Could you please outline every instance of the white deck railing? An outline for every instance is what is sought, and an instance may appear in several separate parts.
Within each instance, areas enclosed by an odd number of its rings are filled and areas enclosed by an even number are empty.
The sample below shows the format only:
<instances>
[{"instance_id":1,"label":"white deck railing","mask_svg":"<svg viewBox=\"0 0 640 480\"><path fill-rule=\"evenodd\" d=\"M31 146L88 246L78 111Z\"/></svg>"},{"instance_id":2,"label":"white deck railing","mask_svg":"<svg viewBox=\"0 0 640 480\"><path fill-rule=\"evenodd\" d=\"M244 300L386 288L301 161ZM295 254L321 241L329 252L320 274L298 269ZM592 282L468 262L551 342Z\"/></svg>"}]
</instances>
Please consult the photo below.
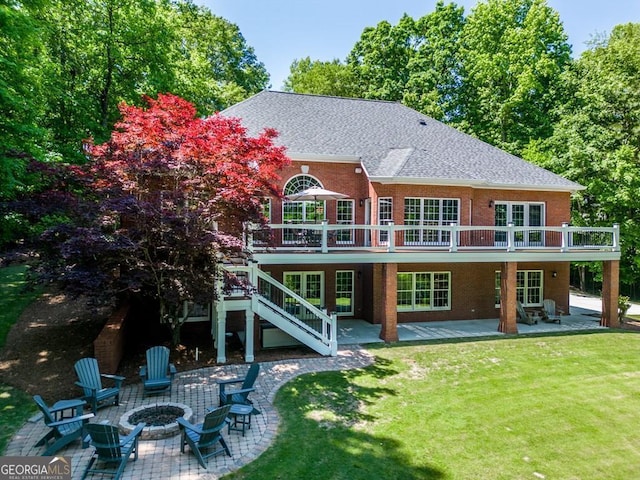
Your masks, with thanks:
<instances>
[{"instance_id":1,"label":"white deck railing","mask_svg":"<svg viewBox=\"0 0 640 480\"><path fill-rule=\"evenodd\" d=\"M567 224L554 227L521 227L510 225L500 227L490 226L469 226L452 224L448 226L416 226L388 224L384 225L344 225L328 224L326 221L318 224L271 224L268 229L250 231L247 238L247 245L250 250L256 252L281 251L306 249L325 253L342 250L374 250L392 252L407 250L438 250L454 252L465 250L500 250L513 251L525 249L548 250L567 252L574 250L595 250L620 251L620 241L619 226L616 224L611 227L574 227Z\"/></svg>"}]
</instances>

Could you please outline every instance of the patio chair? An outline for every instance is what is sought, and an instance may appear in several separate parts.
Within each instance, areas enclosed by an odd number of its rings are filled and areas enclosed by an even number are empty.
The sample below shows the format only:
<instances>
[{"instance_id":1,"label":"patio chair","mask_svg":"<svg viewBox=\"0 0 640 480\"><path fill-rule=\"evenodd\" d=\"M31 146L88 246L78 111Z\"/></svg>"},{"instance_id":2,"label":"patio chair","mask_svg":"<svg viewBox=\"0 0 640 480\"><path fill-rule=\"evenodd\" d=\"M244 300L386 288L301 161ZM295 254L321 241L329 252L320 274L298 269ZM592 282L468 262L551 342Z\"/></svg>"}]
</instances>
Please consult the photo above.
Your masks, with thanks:
<instances>
[{"instance_id":1,"label":"patio chair","mask_svg":"<svg viewBox=\"0 0 640 480\"><path fill-rule=\"evenodd\" d=\"M146 350L146 364L140 368L140 373L143 383L143 396L163 393L168 390L170 394L176 369L173 363L169 363L169 348L162 346L156 346Z\"/></svg>"},{"instance_id":2,"label":"patio chair","mask_svg":"<svg viewBox=\"0 0 640 480\"><path fill-rule=\"evenodd\" d=\"M524 323L530 325L537 324L537 321L532 314L528 313L524 308L521 302L517 300L516 308L517 306L517 323Z\"/></svg>"},{"instance_id":3,"label":"patio chair","mask_svg":"<svg viewBox=\"0 0 640 480\"><path fill-rule=\"evenodd\" d=\"M226 380L219 380L216 382L219 387L219 406L235 404L252 405L252 401L248 398L249 394L255 390L254 384L258 376L261 364L255 363L250 366L247 375L243 378L237 378ZM241 384L240 389L227 390L228 385ZM254 408L252 413L256 414L260 414L260 411Z\"/></svg>"},{"instance_id":4,"label":"patio chair","mask_svg":"<svg viewBox=\"0 0 640 480\"><path fill-rule=\"evenodd\" d=\"M561 323L561 316L564 312L561 310L557 310L555 301L551 299L543 299L543 321L548 322L555 322L559 324Z\"/></svg>"},{"instance_id":5,"label":"patio chair","mask_svg":"<svg viewBox=\"0 0 640 480\"><path fill-rule=\"evenodd\" d=\"M97 360L94 358L82 358L76 362L74 367L79 380L75 383L84 391L83 399L87 401L91 407L92 412L96 414L99 407L110 405L110 404L119 405L119 397L120 389L125 377L100 373ZM102 378L109 379L114 382L114 387L103 387ZM111 399L113 402L106 402Z\"/></svg>"},{"instance_id":6,"label":"patio chair","mask_svg":"<svg viewBox=\"0 0 640 480\"><path fill-rule=\"evenodd\" d=\"M86 402L81 400L65 400L58 402L51 407L46 404L40 395L34 395L33 399L43 415L44 421L49 430L35 445L36 447L45 446L45 451L41 454L44 456L51 456L59 450L74 441L84 436L84 431L85 425L90 419L94 417L94 413L83 414L83 408ZM65 417L64 412L68 410L72 412L70 417Z\"/></svg>"},{"instance_id":7,"label":"patio chair","mask_svg":"<svg viewBox=\"0 0 640 480\"><path fill-rule=\"evenodd\" d=\"M109 424L88 424L86 429L90 438L90 443L95 449L83 474L82 478L83 480L90 474L111 475L116 480L118 480L122 474L128 460L133 453L135 462L138 457L138 443L139 437L145 425L144 423L138 424L130 434L125 437L121 438L117 427ZM96 467L92 468L95 463Z\"/></svg>"},{"instance_id":8,"label":"patio chair","mask_svg":"<svg viewBox=\"0 0 640 480\"><path fill-rule=\"evenodd\" d=\"M181 417L176 420L182 433L181 440L181 452L185 454L185 446L188 444L192 452L196 457L200 466L207 469L206 459L224 452L231 457L231 452L222 434L222 430L227 423L227 418L231 405L224 405L213 410L206 415L202 424L194 425ZM220 442L221 448L211 451L210 449L216 446Z\"/></svg>"}]
</instances>

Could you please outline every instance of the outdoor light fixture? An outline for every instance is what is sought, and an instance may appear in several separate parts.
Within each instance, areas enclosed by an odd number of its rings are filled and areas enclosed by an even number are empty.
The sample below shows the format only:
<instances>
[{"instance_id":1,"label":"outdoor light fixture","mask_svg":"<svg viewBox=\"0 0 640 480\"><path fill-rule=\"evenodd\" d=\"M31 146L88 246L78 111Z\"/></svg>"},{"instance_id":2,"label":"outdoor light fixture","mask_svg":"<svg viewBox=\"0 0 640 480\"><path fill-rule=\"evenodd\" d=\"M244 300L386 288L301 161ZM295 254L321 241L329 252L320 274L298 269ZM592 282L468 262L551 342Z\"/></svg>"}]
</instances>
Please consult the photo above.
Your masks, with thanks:
<instances>
[{"instance_id":1,"label":"outdoor light fixture","mask_svg":"<svg viewBox=\"0 0 640 480\"><path fill-rule=\"evenodd\" d=\"M494 202L493 200L489 200L488 206L490 207L488 208L492 208L494 206Z\"/></svg>"},{"instance_id":2,"label":"outdoor light fixture","mask_svg":"<svg viewBox=\"0 0 640 480\"><path fill-rule=\"evenodd\" d=\"M364 199L360 199L359 201L359 205L361 208L364 204Z\"/></svg>"},{"instance_id":3,"label":"outdoor light fixture","mask_svg":"<svg viewBox=\"0 0 640 480\"><path fill-rule=\"evenodd\" d=\"M552 273L552 277L555 278L557 278L557 271L553 271Z\"/></svg>"}]
</instances>

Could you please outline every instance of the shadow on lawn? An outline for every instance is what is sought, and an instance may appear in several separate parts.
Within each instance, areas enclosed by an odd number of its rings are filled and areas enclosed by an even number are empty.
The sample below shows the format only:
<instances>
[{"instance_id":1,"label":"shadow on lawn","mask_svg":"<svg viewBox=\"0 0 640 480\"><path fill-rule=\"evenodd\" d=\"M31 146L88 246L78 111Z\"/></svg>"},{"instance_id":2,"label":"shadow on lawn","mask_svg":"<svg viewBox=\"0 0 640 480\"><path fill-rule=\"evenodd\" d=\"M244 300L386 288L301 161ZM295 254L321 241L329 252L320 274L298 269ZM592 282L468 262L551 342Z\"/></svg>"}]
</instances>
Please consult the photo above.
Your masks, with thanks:
<instances>
[{"instance_id":1,"label":"shadow on lawn","mask_svg":"<svg viewBox=\"0 0 640 480\"><path fill-rule=\"evenodd\" d=\"M429 451L420 454L421 445L411 445L411 438L405 442L391 436L371 433L373 425L389 425L384 431L393 431L396 412L389 412L389 416L380 418L367 412L368 408L385 397L396 396L398 391L390 388L368 386L367 377L374 377L378 381L399 373L389 360L378 358L372 366L361 369L336 372L322 372L304 375L293 380L278 392L275 403L282 417L283 427L275 445L256 461L230 478L281 478L277 472L287 471L287 478L324 479L370 479L374 478L439 479L445 477L443 472L429 465Z\"/></svg>"}]
</instances>

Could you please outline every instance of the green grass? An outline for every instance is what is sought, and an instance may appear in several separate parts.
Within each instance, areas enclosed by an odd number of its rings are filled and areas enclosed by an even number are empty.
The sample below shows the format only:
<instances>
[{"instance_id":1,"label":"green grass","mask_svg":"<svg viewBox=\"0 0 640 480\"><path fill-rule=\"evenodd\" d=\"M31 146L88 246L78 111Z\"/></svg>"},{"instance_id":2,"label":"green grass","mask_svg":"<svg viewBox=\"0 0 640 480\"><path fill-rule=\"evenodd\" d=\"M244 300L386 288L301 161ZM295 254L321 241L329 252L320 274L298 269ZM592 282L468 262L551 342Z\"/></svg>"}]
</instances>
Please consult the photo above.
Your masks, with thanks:
<instances>
[{"instance_id":1,"label":"green grass","mask_svg":"<svg viewBox=\"0 0 640 480\"><path fill-rule=\"evenodd\" d=\"M640 334L616 331L602 333L510 338L479 341L403 345L372 349L377 358L374 366L361 370L303 375L289 383L277 394L275 403L283 422L273 446L255 461L226 478L233 479L416 479L622 479L637 478L640 461L640 429L638 423L640 408L640 372L636 364L640 353Z\"/></svg>"},{"instance_id":2,"label":"green grass","mask_svg":"<svg viewBox=\"0 0 640 480\"><path fill-rule=\"evenodd\" d=\"M39 292L23 292L26 266L12 266L10 267L0 268L0 299L2 299L2 307L0 311L0 348L4 347L8 333L23 311L37 296ZM0 384L0 452L4 452L9 440L13 435L35 411L35 405L28 395L7 385Z\"/></svg>"}]
</instances>

